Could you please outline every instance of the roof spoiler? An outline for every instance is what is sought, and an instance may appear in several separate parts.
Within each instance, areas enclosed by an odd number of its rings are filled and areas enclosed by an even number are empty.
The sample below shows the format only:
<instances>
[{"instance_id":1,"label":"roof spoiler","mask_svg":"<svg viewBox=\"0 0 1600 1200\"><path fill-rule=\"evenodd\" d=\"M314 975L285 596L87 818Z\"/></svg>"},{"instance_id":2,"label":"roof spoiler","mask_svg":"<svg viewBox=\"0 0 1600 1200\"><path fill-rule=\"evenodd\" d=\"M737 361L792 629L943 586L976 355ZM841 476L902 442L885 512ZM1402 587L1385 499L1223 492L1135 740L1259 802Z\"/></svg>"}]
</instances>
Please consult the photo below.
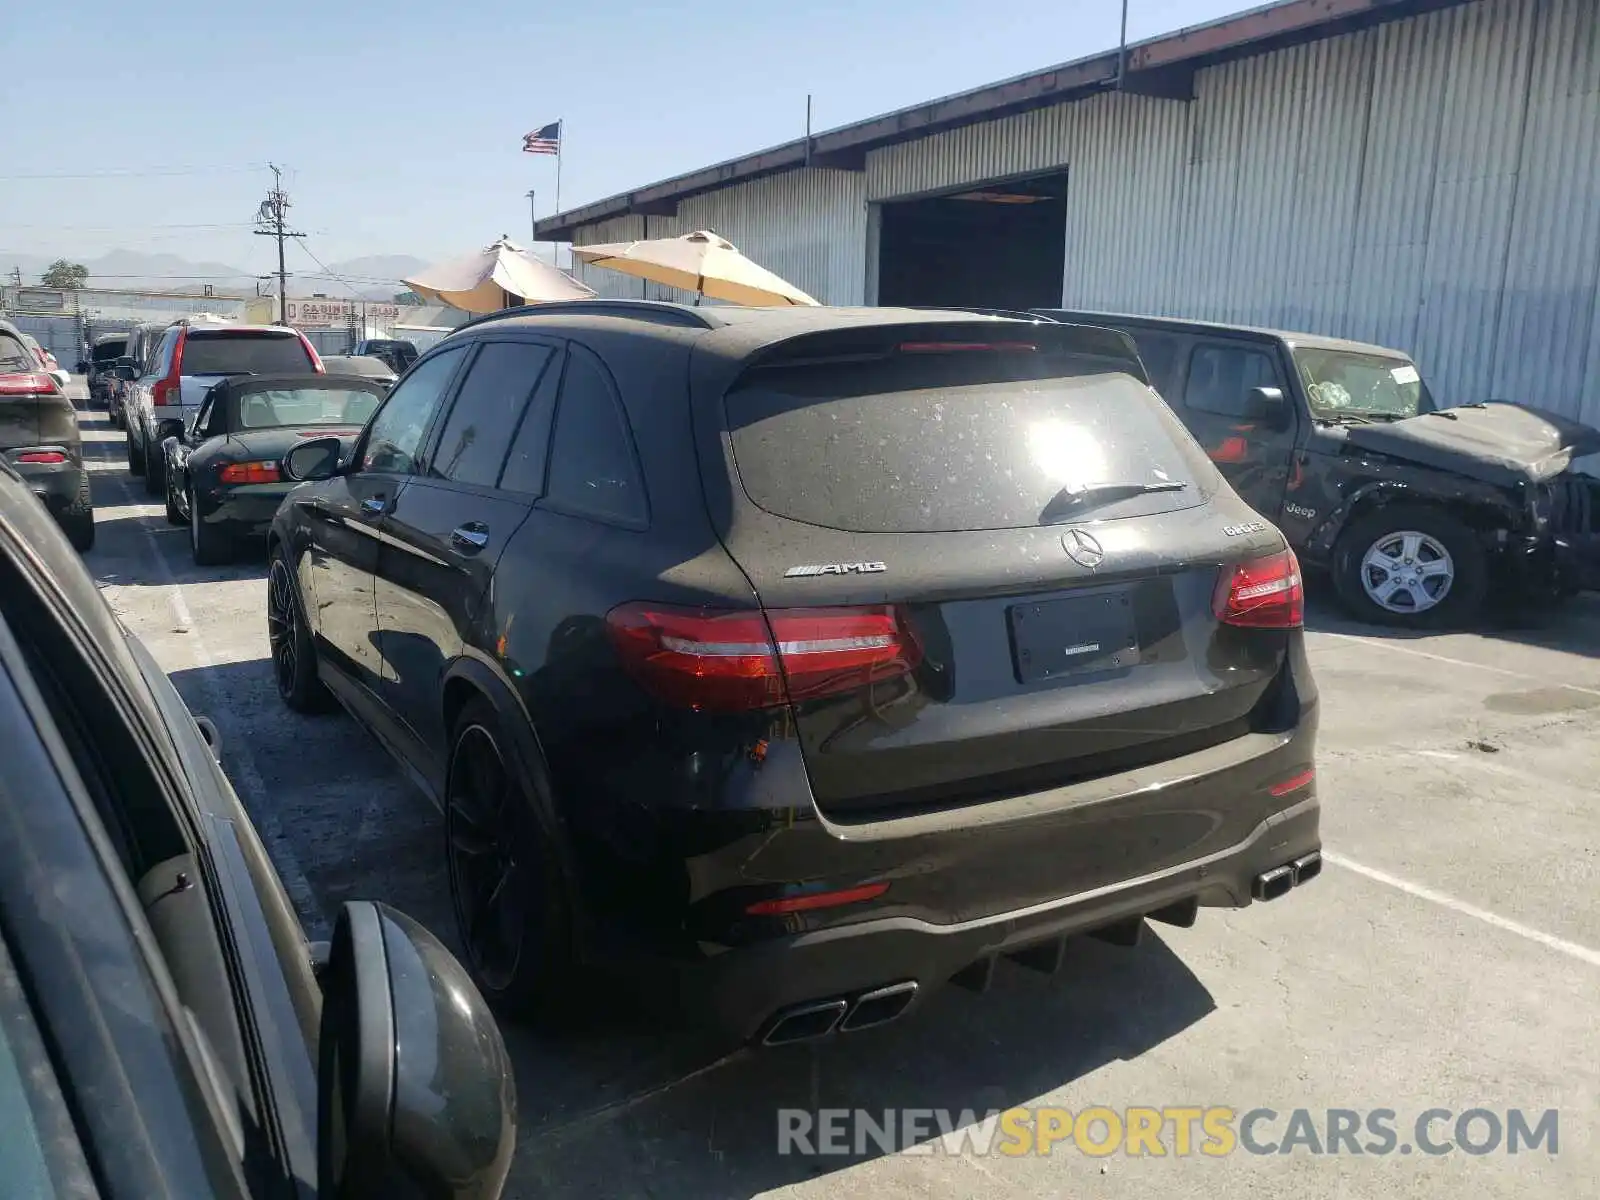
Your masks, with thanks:
<instances>
[{"instance_id":1,"label":"roof spoiler","mask_svg":"<svg viewBox=\"0 0 1600 1200\"><path fill-rule=\"evenodd\" d=\"M948 343L949 349L980 352L989 350L1030 352L1040 349L1041 335L1048 338L1048 351L1109 360L1142 383L1150 383L1133 338L1120 330L1059 322L1043 318L1032 321L1033 330L1023 330L1018 323L993 324L981 318L973 322L901 323L847 328L800 334L764 347L745 364L745 369L881 360L891 354L904 352L929 353ZM968 308L936 311L971 312Z\"/></svg>"}]
</instances>

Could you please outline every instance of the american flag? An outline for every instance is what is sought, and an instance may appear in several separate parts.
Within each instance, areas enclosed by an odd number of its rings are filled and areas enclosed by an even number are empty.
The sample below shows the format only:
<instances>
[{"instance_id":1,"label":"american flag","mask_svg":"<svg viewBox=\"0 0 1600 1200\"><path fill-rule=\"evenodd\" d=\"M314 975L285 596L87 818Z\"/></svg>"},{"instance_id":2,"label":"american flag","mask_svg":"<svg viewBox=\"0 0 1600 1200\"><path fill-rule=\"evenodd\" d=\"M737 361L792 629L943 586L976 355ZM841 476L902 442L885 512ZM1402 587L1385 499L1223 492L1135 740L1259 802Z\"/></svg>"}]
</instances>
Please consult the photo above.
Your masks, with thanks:
<instances>
[{"instance_id":1,"label":"american flag","mask_svg":"<svg viewBox=\"0 0 1600 1200\"><path fill-rule=\"evenodd\" d=\"M559 120L525 135L523 146L525 152L536 154L560 154L561 122Z\"/></svg>"}]
</instances>

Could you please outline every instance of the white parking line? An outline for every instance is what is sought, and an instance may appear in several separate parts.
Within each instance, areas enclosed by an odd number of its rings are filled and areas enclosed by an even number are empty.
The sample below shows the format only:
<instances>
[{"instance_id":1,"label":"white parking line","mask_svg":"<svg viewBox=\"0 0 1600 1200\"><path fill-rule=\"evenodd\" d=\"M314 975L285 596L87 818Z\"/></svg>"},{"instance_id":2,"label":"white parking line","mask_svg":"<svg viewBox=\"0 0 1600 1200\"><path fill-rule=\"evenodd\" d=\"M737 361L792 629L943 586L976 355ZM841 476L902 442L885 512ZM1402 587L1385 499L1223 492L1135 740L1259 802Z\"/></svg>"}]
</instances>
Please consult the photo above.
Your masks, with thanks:
<instances>
[{"instance_id":1,"label":"white parking line","mask_svg":"<svg viewBox=\"0 0 1600 1200\"><path fill-rule=\"evenodd\" d=\"M1399 644L1394 641L1326 631L1316 631L1313 637L1335 639L1356 643L1385 651L1406 654L1448 664L1475 669L1600 697L1600 689L1553 680L1547 677L1434 653Z\"/></svg>"},{"instance_id":2,"label":"white parking line","mask_svg":"<svg viewBox=\"0 0 1600 1200\"><path fill-rule=\"evenodd\" d=\"M245 806L312 941L330 936L326 916L279 821L270 808L269 791L245 740L231 737L227 741L230 780L244 793ZM137 496L125 475L116 479L117 486L127 499L136 524L147 539L150 553L178 625L187 631L187 644L198 669L199 683L211 712L222 713L213 678L218 662L200 632L182 588L162 552L158 536L166 527L158 529L145 523L143 509L151 503ZM104 448L115 443L98 438L92 443L103 462L106 458Z\"/></svg>"},{"instance_id":3,"label":"white parking line","mask_svg":"<svg viewBox=\"0 0 1600 1200\"><path fill-rule=\"evenodd\" d=\"M1498 915L1441 892L1351 860L1325 849L1323 859L1342 868L1434 904L1473 918L1505 932L1511 933L1593 966L1600 967L1600 951L1567 940Z\"/></svg>"}]
</instances>

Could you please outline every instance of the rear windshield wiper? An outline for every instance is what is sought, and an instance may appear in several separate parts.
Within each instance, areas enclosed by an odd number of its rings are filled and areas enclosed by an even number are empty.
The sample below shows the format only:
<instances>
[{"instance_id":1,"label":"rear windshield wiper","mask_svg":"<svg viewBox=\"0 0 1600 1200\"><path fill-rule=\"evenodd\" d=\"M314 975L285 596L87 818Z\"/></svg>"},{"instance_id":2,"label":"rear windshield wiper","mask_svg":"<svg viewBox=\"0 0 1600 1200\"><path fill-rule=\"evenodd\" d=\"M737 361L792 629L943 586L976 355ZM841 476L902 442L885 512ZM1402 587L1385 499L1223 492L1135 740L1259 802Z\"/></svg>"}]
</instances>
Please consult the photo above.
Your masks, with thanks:
<instances>
[{"instance_id":1,"label":"rear windshield wiper","mask_svg":"<svg viewBox=\"0 0 1600 1200\"><path fill-rule=\"evenodd\" d=\"M1070 485L1065 486L1047 503L1039 518L1041 526L1051 524L1067 518L1069 514L1091 501L1102 502L1153 493L1182 491L1188 487L1187 482L1168 480L1144 482L1133 481L1096 483L1074 487Z\"/></svg>"}]
</instances>

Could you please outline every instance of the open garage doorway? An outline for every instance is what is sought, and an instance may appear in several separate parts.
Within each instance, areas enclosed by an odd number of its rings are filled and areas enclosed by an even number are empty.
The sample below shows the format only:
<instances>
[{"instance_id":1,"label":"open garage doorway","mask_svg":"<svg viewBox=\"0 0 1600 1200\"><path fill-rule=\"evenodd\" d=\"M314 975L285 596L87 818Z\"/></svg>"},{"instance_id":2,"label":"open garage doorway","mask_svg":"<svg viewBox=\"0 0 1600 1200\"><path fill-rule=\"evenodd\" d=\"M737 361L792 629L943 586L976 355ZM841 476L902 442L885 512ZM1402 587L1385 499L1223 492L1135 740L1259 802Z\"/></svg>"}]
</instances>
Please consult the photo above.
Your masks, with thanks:
<instances>
[{"instance_id":1,"label":"open garage doorway","mask_svg":"<svg viewBox=\"0 0 1600 1200\"><path fill-rule=\"evenodd\" d=\"M1059 306L1063 293L1067 176L1062 173L984 185L945 195L880 205L878 300L879 305L1022 308Z\"/></svg>"}]
</instances>

